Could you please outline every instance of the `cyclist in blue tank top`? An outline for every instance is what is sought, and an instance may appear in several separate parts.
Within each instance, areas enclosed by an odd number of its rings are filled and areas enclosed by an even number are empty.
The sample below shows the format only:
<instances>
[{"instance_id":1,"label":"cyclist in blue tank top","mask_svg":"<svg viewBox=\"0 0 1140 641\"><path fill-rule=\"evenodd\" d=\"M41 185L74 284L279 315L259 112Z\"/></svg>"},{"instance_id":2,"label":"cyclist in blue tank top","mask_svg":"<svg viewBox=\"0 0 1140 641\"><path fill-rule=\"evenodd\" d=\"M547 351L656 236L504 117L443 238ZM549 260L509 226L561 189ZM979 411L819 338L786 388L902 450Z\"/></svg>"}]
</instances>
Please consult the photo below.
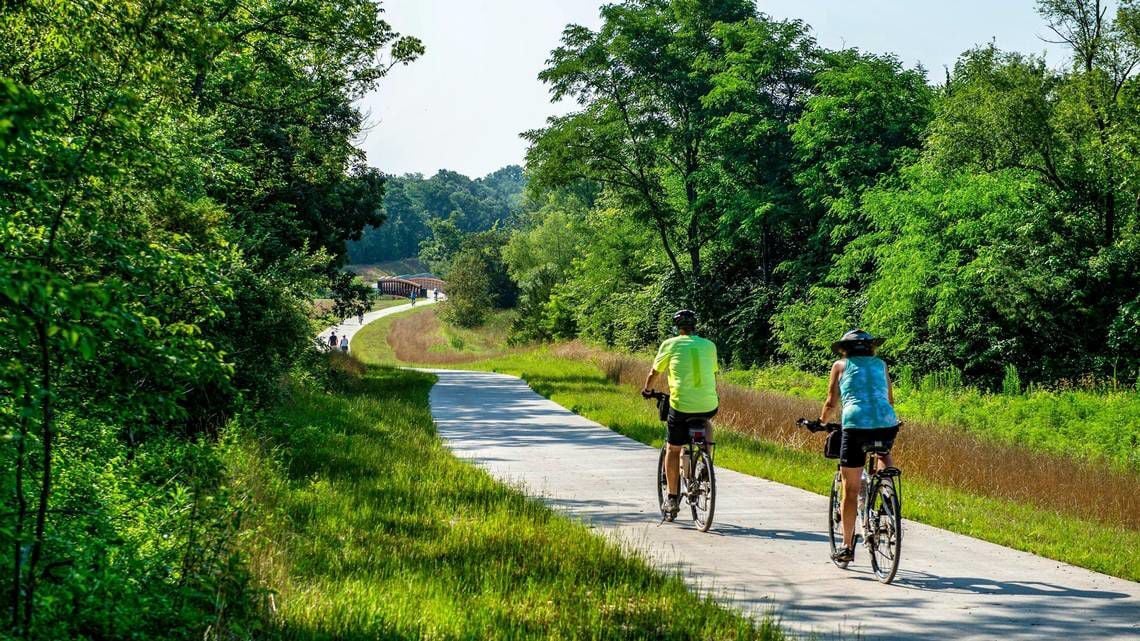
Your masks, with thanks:
<instances>
[{"instance_id":1,"label":"cyclist in blue tank top","mask_svg":"<svg viewBox=\"0 0 1140 641\"><path fill-rule=\"evenodd\" d=\"M873 441L893 442L898 433L899 421L893 407L893 392L885 363L874 354L884 340L858 329L847 333L832 345L832 351L843 357L833 364L830 375L828 395L821 412L820 421L825 422L839 410L842 426L840 457L844 491L842 505L843 546L833 555L836 561L852 561L854 554L854 528L862 471L866 461L863 444ZM889 452L879 458L880 468L894 466Z\"/></svg>"}]
</instances>

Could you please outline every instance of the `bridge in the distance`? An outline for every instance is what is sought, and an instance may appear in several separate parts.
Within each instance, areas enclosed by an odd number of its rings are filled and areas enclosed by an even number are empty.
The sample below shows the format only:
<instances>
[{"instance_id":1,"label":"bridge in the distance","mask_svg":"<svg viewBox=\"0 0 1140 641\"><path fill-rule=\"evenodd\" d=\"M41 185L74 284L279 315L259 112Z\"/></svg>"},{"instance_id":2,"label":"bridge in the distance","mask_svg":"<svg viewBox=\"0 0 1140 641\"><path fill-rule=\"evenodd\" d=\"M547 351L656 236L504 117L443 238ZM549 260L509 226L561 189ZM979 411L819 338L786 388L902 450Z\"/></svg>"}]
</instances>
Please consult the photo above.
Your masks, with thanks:
<instances>
[{"instance_id":1,"label":"bridge in the distance","mask_svg":"<svg viewBox=\"0 0 1140 641\"><path fill-rule=\"evenodd\" d=\"M380 294L408 297L414 292L420 297L425 296L430 289L446 293L447 285L445 281L429 273L420 273L418 274L382 277L377 282L376 286Z\"/></svg>"}]
</instances>

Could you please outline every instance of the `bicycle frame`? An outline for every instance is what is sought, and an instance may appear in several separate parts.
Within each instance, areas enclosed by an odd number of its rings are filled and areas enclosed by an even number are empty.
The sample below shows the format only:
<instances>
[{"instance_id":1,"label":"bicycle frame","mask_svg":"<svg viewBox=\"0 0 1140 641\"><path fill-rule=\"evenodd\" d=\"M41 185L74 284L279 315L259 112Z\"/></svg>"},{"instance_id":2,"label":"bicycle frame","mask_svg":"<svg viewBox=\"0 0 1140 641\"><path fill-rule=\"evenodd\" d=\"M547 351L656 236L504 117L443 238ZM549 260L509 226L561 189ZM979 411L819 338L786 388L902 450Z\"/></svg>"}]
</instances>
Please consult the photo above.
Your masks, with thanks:
<instances>
[{"instance_id":1,"label":"bicycle frame","mask_svg":"<svg viewBox=\"0 0 1140 641\"><path fill-rule=\"evenodd\" d=\"M891 583L898 569L902 535L901 471L894 467L879 469L879 460L889 452L881 441L863 445L866 456L865 464L860 471L860 479L866 479L859 488L856 518L862 525L862 541L869 551L873 570L880 582ZM842 525L841 507L846 481L841 463L837 462L836 469L832 482L831 498L828 510L828 527L833 554L837 549L842 533L837 529ZM797 423L813 432L824 431L833 433L842 429L840 425L800 419ZM846 568L849 561L833 557L833 562L842 569Z\"/></svg>"},{"instance_id":2,"label":"bicycle frame","mask_svg":"<svg viewBox=\"0 0 1140 641\"><path fill-rule=\"evenodd\" d=\"M715 442L711 440L712 432L712 422L705 418L693 418L687 422L690 438L688 443L682 447L678 482L681 495L686 498L693 516L699 530L706 531L711 527L715 506L715 470L713 453ZM658 500L663 501L666 482L665 463L669 446L663 446L660 453L658 467ZM659 416L664 422L667 415L668 395L660 392L643 393L644 398L657 400ZM673 516L665 516L663 510L663 520L673 520Z\"/></svg>"}]
</instances>

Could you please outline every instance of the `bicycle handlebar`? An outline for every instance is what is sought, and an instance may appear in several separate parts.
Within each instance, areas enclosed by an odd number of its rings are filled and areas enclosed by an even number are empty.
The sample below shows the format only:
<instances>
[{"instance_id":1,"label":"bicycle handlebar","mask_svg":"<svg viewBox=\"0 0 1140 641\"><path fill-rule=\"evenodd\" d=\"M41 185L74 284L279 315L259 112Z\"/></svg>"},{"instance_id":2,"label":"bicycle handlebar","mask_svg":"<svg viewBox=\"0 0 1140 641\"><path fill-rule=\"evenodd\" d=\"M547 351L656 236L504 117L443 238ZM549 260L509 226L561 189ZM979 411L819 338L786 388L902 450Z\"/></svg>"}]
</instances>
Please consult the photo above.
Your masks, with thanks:
<instances>
[{"instance_id":1,"label":"bicycle handlebar","mask_svg":"<svg viewBox=\"0 0 1140 641\"><path fill-rule=\"evenodd\" d=\"M805 428L814 433L822 431L831 432L837 431L842 428L841 424L835 423L824 423L818 420L810 420L803 418L801 418L796 421L797 425Z\"/></svg>"}]
</instances>

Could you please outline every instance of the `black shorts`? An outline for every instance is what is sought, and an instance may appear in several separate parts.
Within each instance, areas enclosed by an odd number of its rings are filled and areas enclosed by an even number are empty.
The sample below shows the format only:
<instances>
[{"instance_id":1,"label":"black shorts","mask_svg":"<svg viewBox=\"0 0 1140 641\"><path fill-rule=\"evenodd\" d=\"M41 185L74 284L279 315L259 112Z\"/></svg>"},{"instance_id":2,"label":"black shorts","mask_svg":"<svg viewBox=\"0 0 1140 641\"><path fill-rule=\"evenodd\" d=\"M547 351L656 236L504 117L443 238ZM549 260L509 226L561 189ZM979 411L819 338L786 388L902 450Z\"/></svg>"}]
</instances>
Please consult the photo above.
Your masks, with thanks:
<instances>
[{"instance_id":1,"label":"black shorts","mask_svg":"<svg viewBox=\"0 0 1140 641\"><path fill-rule=\"evenodd\" d=\"M689 430L691 420L709 420L717 414L718 408L708 412L698 413L688 413L682 412L670 407L667 419L667 442L672 445L679 446L690 444L691 440Z\"/></svg>"},{"instance_id":2,"label":"black shorts","mask_svg":"<svg viewBox=\"0 0 1140 641\"><path fill-rule=\"evenodd\" d=\"M866 453L863 449L864 444L880 441L886 444L889 450L899 431L899 426L886 428L864 429L843 429L840 450L840 463L841 467L858 468L863 467L866 462Z\"/></svg>"}]
</instances>

